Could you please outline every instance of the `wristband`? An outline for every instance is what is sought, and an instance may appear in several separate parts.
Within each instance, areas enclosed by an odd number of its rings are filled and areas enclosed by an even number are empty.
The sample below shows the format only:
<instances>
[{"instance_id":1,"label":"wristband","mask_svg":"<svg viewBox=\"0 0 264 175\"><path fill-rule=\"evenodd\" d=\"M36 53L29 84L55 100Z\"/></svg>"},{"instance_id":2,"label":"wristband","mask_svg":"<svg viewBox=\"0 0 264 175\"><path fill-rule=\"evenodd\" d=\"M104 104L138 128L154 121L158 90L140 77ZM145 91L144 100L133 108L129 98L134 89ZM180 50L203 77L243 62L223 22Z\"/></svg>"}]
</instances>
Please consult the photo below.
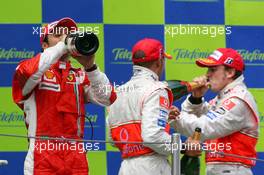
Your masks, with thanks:
<instances>
[{"instance_id":1,"label":"wristband","mask_svg":"<svg viewBox=\"0 0 264 175\"><path fill-rule=\"evenodd\" d=\"M193 97L192 95L188 98L189 100L192 104L201 104L202 102L202 97Z\"/></svg>"},{"instance_id":2,"label":"wristband","mask_svg":"<svg viewBox=\"0 0 264 175\"><path fill-rule=\"evenodd\" d=\"M91 72L97 69L97 65L96 64L92 64L94 65L90 68L85 69L86 72Z\"/></svg>"}]
</instances>

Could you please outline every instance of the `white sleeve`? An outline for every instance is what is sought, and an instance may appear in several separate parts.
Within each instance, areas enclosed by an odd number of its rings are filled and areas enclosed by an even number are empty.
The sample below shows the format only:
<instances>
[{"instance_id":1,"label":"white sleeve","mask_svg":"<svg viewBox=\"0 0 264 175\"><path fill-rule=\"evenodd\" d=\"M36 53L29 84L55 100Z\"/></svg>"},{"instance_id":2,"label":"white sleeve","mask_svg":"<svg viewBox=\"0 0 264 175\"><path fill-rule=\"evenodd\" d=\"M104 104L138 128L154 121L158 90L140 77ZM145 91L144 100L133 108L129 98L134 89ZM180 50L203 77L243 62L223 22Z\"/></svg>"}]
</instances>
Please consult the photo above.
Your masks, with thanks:
<instances>
[{"instance_id":1,"label":"white sleeve","mask_svg":"<svg viewBox=\"0 0 264 175\"><path fill-rule=\"evenodd\" d=\"M59 42L54 46L50 47L44 50L44 52L40 54L39 62L38 66L34 69L38 69L30 72L34 72L28 79L24 87L23 88L23 95L25 96L31 92L41 80L42 75L50 68L50 66L59 60L63 54L67 53L67 49L65 44L63 42ZM29 59L28 64L30 64L31 60L30 61ZM17 68L18 70L19 68L20 64Z\"/></svg>"},{"instance_id":2,"label":"white sleeve","mask_svg":"<svg viewBox=\"0 0 264 175\"><path fill-rule=\"evenodd\" d=\"M183 101L181 108L182 106L182 111L186 112L190 114L194 114L199 117L200 116L203 114L207 113L208 109L208 103L204 101L204 98L202 98L202 103L198 104L192 104L189 100L190 95L189 95L184 102Z\"/></svg>"},{"instance_id":3,"label":"white sleeve","mask_svg":"<svg viewBox=\"0 0 264 175\"><path fill-rule=\"evenodd\" d=\"M220 138L229 135L242 129L247 126L249 120L247 116L250 115L247 105L241 100L237 98L228 99L231 105L227 106L223 105L218 106L215 110L210 110L205 114L204 114L199 118L195 115L182 111L179 118L176 122L176 126L177 130L184 135L188 136L192 135L196 127L200 127L202 131L202 140Z\"/></svg>"},{"instance_id":4,"label":"white sleeve","mask_svg":"<svg viewBox=\"0 0 264 175\"><path fill-rule=\"evenodd\" d=\"M111 136L111 131L109 121L109 116L107 116L106 119L107 134L108 141L113 142L112 135ZM112 145L110 146L116 147L114 143L109 143Z\"/></svg>"},{"instance_id":5,"label":"white sleeve","mask_svg":"<svg viewBox=\"0 0 264 175\"><path fill-rule=\"evenodd\" d=\"M141 127L142 131L141 135L144 142L164 142L168 143L171 142L171 137L165 130L166 124L167 124L169 109L165 106L169 104L168 94L167 90L163 89L159 89L151 94L151 95L144 100L144 103L142 111L142 120ZM159 154L168 155L170 154L170 150L167 144L143 144L146 146L150 148Z\"/></svg>"},{"instance_id":6,"label":"white sleeve","mask_svg":"<svg viewBox=\"0 0 264 175\"><path fill-rule=\"evenodd\" d=\"M63 55L67 53L67 48L64 42L60 41L54 46L50 47L46 49L45 49L43 53L41 53L39 65L39 70L43 72L44 72L48 69L49 69L51 65L57 62Z\"/></svg>"},{"instance_id":7,"label":"white sleeve","mask_svg":"<svg viewBox=\"0 0 264 175\"><path fill-rule=\"evenodd\" d=\"M108 106L112 104L115 100L116 99L116 95L113 88L110 83L106 75L97 68L96 70L90 72L86 72L88 76L88 78L90 82L90 86L86 86L85 89L85 97L87 102L91 102L102 106Z\"/></svg>"}]
</instances>

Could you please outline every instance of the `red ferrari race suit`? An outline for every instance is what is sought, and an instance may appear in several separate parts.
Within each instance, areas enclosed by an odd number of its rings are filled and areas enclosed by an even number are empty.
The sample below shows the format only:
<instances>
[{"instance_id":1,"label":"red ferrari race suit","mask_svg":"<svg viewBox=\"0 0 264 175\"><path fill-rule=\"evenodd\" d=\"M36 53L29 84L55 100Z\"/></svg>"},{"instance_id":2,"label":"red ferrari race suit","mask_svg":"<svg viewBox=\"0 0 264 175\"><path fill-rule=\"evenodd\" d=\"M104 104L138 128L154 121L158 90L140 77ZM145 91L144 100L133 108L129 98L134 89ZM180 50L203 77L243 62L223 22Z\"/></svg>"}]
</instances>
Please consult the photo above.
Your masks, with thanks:
<instances>
[{"instance_id":1,"label":"red ferrari race suit","mask_svg":"<svg viewBox=\"0 0 264 175\"><path fill-rule=\"evenodd\" d=\"M231 83L227 85L224 89L220 91L216 97L208 103L204 102L200 104L192 104L188 97L182 105L182 111L179 120L176 121L176 129L181 133L187 136L191 135L196 127L200 127L202 130L202 137L205 141L203 148L208 150L231 154L252 158L256 158L256 145L259 133L259 122L257 106L253 96L251 94L243 82L244 79L243 74ZM250 168L255 165L255 161L248 159L238 158L225 155L207 152L206 155L207 175L224 174L251 175L252 173Z\"/></svg>"},{"instance_id":2,"label":"red ferrari race suit","mask_svg":"<svg viewBox=\"0 0 264 175\"><path fill-rule=\"evenodd\" d=\"M84 135L85 113L85 103L90 102L104 106L112 104L116 100L116 95L113 91L109 90L110 84L108 79L104 73L100 72L98 68L90 72L86 72L80 69L76 69L72 68L69 62L60 62L59 60L67 51L64 42L59 42L54 46L46 49L45 51L30 59L23 61L17 66L13 82L13 98L15 102L20 108L24 110L26 123L29 137L43 137L47 140L30 138L29 141L29 149L24 164L24 174L27 175L53 174L88 175L88 165L82 142L53 140L49 139L50 137L76 139L82 139Z\"/></svg>"},{"instance_id":3,"label":"red ferrari race suit","mask_svg":"<svg viewBox=\"0 0 264 175\"><path fill-rule=\"evenodd\" d=\"M164 144L165 142L170 143L171 141L171 137L168 133L169 128L167 124L169 110L172 103L173 97L171 92L163 83L158 80L158 76L152 70L139 66L133 66L134 74L130 81L116 89L117 95L117 99L115 103L109 107L109 115L107 119L110 131L110 140L121 142L158 142L159 144L144 143L140 144L128 143L126 144L118 143L114 145L120 149L123 160L119 171L119 175L167 175L171 174L171 169L167 159L167 157L170 153L170 144Z\"/></svg>"}]
</instances>

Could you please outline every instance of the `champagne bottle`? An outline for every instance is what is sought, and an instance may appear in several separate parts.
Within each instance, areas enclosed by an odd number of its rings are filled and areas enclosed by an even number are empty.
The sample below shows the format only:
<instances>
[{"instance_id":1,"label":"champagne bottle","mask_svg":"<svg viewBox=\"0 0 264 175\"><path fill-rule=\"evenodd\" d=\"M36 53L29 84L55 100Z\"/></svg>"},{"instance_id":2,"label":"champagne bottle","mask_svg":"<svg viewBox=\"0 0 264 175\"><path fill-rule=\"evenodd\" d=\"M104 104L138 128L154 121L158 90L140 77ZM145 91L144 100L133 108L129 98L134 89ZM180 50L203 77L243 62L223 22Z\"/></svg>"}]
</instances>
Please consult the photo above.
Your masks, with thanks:
<instances>
[{"instance_id":1,"label":"champagne bottle","mask_svg":"<svg viewBox=\"0 0 264 175\"><path fill-rule=\"evenodd\" d=\"M199 157L192 157L185 154L181 159L181 175L199 175L200 173L200 161ZM194 135L193 133L192 139L195 140L200 141L201 135L201 128L198 128L198 126L195 130Z\"/></svg>"},{"instance_id":2,"label":"champagne bottle","mask_svg":"<svg viewBox=\"0 0 264 175\"><path fill-rule=\"evenodd\" d=\"M170 88L172 91L174 97L174 101L179 99L183 96L186 95L196 89L203 86L204 85L199 84L195 82L190 82L178 80L166 80L165 83L167 84L168 88Z\"/></svg>"}]
</instances>

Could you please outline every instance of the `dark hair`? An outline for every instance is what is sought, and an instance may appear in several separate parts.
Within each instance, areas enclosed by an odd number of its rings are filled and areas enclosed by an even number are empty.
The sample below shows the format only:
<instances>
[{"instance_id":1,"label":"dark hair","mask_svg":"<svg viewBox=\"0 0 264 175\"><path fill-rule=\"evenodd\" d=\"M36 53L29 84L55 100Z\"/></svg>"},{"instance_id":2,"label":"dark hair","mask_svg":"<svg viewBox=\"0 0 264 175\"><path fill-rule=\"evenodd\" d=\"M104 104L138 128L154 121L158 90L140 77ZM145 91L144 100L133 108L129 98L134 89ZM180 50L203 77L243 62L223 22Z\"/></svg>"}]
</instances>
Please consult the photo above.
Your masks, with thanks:
<instances>
[{"instance_id":1,"label":"dark hair","mask_svg":"<svg viewBox=\"0 0 264 175\"><path fill-rule=\"evenodd\" d=\"M134 65L142 66L143 67L150 68L156 60L153 61L143 62L134 63ZM139 50L135 52L133 56L133 59L140 59L144 57L145 57L145 52L141 50Z\"/></svg>"},{"instance_id":2,"label":"dark hair","mask_svg":"<svg viewBox=\"0 0 264 175\"><path fill-rule=\"evenodd\" d=\"M234 81L236 79L243 74L243 72L238 70L235 70L235 73L233 77L232 77ZM232 69L235 69L230 67L229 67L225 65L224 66L226 71L228 71ZM244 69L245 71L245 68Z\"/></svg>"},{"instance_id":3,"label":"dark hair","mask_svg":"<svg viewBox=\"0 0 264 175\"><path fill-rule=\"evenodd\" d=\"M48 39L48 35L46 35L43 39L42 43L47 42L45 43L49 44ZM41 52L45 51L43 50L45 49L41 48ZM41 45L41 47L42 47L42 46Z\"/></svg>"}]
</instances>

